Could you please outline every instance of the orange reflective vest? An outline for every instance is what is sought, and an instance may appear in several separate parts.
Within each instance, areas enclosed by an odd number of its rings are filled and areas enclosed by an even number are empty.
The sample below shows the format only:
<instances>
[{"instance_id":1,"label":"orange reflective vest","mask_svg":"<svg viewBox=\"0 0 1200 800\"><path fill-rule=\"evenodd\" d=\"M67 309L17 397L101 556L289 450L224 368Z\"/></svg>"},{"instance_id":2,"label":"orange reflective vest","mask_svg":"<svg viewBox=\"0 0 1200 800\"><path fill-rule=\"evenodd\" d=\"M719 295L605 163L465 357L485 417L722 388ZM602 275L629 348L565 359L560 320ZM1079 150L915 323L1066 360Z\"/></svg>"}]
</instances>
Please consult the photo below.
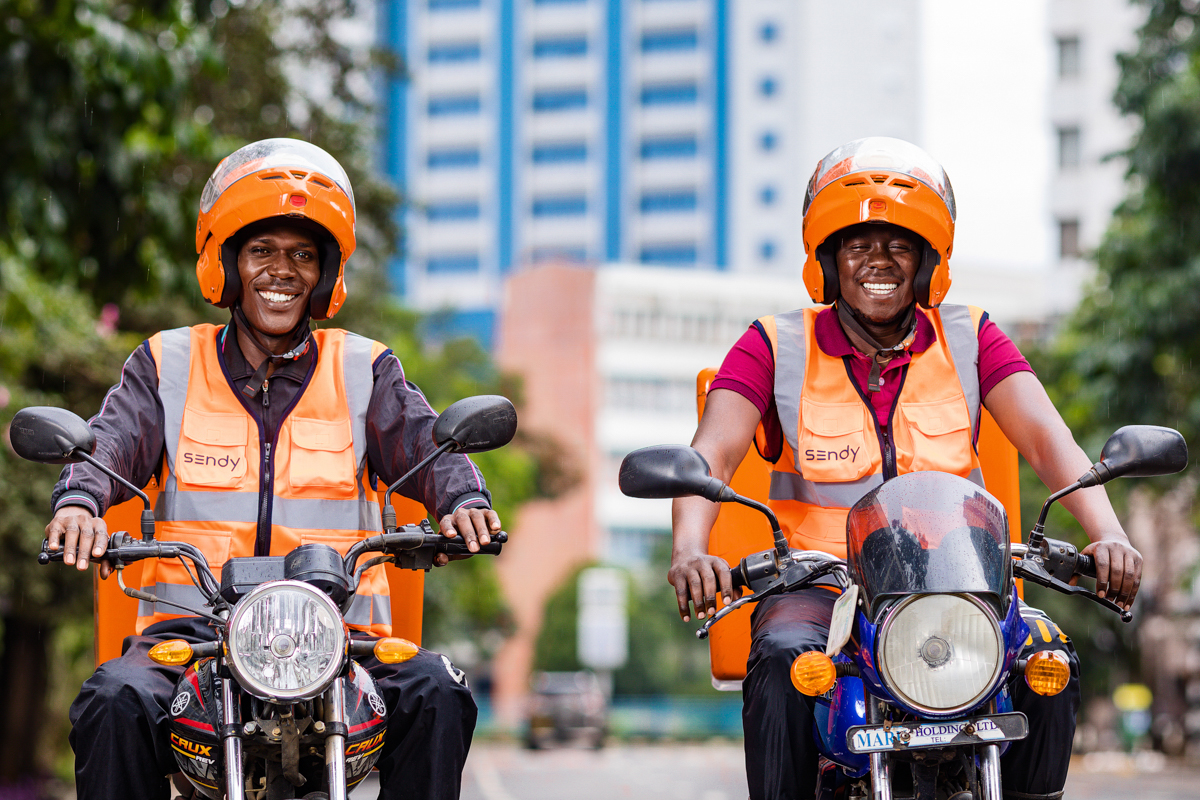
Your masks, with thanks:
<instances>
[{"instance_id":1,"label":"orange reflective vest","mask_svg":"<svg viewBox=\"0 0 1200 800\"><path fill-rule=\"evenodd\" d=\"M148 340L159 374L158 393L163 405L165 424L164 478L156 507L158 539L188 542L199 548L219 580L221 565L229 558L253 556L259 525L269 526L271 556L282 556L301 544L324 543L344 554L354 542L382 531L378 496L366 475L366 415L373 387L373 362L387 349L381 344L341 330L315 330L316 358L309 377L272 442L252 416L226 376L218 357L219 326L200 325L161 332ZM380 636L391 635L389 587L382 565L366 571L345 620L351 627ZM178 560L146 560L141 587L161 598L200 608L203 599ZM151 623L183 615L176 607L140 602L136 629L139 634Z\"/></svg>"},{"instance_id":2,"label":"orange reflective vest","mask_svg":"<svg viewBox=\"0 0 1200 800\"><path fill-rule=\"evenodd\" d=\"M774 395L784 436L783 450L771 473L769 502L793 548L822 550L845 559L847 509L887 478L915 471L934 470L956 474L984 485L975 442L981 403L978 373L978 330L983 311L975 307L944 305L934 310L919 309L936 331L936 342L926 351L912 354L888 426L880 428L875 414L852 382L843 359L824 354L814 340L815 309L804 309L759 319L771 342L775 361Z\"/></svg>"}]
</instances>

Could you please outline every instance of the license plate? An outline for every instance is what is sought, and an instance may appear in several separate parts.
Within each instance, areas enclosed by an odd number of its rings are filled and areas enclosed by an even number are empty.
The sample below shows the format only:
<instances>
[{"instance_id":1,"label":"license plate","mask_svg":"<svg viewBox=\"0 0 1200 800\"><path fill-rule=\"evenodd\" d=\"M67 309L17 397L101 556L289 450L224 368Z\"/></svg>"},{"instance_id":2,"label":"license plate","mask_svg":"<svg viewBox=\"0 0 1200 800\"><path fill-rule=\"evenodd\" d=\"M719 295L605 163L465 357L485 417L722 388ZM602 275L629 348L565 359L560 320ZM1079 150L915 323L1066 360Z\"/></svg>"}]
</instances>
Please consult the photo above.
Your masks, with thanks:
<instances>
[{"instance_id":1,"label":"license plate","mask_svg":"<svg viewBox=\"0 0 1200 800\"><path fill-rule=\"evenodd\" d=\"M975 717L969 719L946 721L917 721L894 723L889 726L875 725L851 727L847 733L847 742L851 752L860 753L944 747L961 745L986 744L1024 739L1028 732L1028 722L1024 713L1014 712Z\"/></svg>"}]
</instances>

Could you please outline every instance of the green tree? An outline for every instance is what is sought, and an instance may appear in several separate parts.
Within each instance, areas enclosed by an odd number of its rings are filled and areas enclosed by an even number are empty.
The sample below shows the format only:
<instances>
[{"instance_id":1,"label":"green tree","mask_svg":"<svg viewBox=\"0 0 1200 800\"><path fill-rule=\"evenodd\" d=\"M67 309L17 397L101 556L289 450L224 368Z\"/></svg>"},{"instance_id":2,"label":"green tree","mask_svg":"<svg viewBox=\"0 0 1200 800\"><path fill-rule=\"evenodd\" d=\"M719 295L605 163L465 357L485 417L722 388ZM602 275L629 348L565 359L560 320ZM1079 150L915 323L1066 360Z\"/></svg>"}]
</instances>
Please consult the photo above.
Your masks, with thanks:
<instances>
[{"instance_id":1,"label":"green tree","mask_svg":"<svg viewBox=\"0 0 1200 800\"><path fill-rule=\"evenodd\" d=\"M1121 425L1137 423L1168 425L1183 432L1193 452L1200 441L1200 30L1200 4L1193 0L1141 0L1148 13L1133 52L1118 57L1121 74L1114 100L1118 108L1138 122L1138 130L1123 156L1128 162L1126 198L1117 209L1095 257L1098 275L1063 332L1048 349L1030 356L1056 405L1088 453L1097 458L1105 438ZM1136 645L1131 628L1118 623L1113 615L1035 587L1030 590L1031 601L1052 610L1060 619L1070 620L1083 665L1085 685L1104 693L1137 674ZM1024 482L1025 520L1031 525L1046 491L1029 474ZM1069 515L1056 508L1047 528L1083 544L1087 541ZM1107 489L1119 507L1129 487L1117 481ZM1143 593L1141 611L1151 609L1155 599ZM1164 488L1176 479L1157 479Z\"/></svg>"}]
</instances>

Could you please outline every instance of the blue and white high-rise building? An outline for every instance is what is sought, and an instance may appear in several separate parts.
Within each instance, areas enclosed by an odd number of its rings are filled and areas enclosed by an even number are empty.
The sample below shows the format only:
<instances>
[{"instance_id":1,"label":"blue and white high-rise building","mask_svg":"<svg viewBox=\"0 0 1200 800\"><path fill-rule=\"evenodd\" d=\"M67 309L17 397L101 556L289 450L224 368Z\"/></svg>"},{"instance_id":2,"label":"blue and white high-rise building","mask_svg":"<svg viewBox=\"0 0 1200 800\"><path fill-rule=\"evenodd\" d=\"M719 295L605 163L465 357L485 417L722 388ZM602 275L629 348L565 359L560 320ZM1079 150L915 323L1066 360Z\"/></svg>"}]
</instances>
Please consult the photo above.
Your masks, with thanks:
<instances>
[{"instance_id":1,"label":"blue and white high-rise building","mask_svg":"<svg viewBox=\"0 0 1200 800\"><path fill-rule=\"evenodd\" d=\"M799 223L806 175L819 156L868 115L877 121L880 109L899 109L894 131L864 125L854 133L916 136L915 24L905 17L917 0L868 0L851 5L879 7L872 23L811 0L451 0L378 0L380 42L404 59L408 72L383 86L383 168L406 194L404 254L394 265L393 280L411 306L426 310L454 308L453 327L489 342L504 276L523 265L558 259L593 264L615 262L717 270L772 271L796 267L804 254ZM873 56L855 60L874 93L829 114L846 100L837 81L816 91L801 89L802 71L829 66L822 58L845 59L847 40L816 33L855 29L850 51ZM843 85L858 73L833 70ZM834 108L803 110L828 99Z\"/></svg>"}]
</instances>

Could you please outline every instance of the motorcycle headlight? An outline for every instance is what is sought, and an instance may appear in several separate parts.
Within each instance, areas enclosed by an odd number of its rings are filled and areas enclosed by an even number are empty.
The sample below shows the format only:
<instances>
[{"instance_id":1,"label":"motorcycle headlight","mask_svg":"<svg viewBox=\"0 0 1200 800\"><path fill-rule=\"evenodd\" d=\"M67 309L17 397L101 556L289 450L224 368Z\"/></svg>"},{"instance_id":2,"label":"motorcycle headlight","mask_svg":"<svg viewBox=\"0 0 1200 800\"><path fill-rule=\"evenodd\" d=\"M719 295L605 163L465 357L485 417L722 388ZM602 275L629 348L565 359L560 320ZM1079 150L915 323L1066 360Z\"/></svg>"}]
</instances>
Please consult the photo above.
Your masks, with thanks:
<instances>
[{"instance_id":1,"label":"motorcycle headlight","mask_svg":"<svg viewBox=\"0 0 1200 800\"><path fill-rule=\"evenodd\" d=\"M300 700L316 696L332 681L342 667L348 639L347 629L339 610L330 598L318 589L300 581L277 581L257 587L239 603L228 623L229 667L242 687L255 696L280 700Z\"/></svg>"},{"instance_id":2,"label":"motorcycle headlight","mask_svg":"<svg viewBox=\"0 0 1200 800\"><path fill-rule=\"evenodd\" d=\"M935 714L951 714L970 707L983 698L996 682L1002 667L1004 650L1002 634L995 616L981 601L970 595L933 594L913 596L901 602L881 627L877 648L879 675L886 687L900 700L918 711Z\"/></svg>"}]
</instances>

